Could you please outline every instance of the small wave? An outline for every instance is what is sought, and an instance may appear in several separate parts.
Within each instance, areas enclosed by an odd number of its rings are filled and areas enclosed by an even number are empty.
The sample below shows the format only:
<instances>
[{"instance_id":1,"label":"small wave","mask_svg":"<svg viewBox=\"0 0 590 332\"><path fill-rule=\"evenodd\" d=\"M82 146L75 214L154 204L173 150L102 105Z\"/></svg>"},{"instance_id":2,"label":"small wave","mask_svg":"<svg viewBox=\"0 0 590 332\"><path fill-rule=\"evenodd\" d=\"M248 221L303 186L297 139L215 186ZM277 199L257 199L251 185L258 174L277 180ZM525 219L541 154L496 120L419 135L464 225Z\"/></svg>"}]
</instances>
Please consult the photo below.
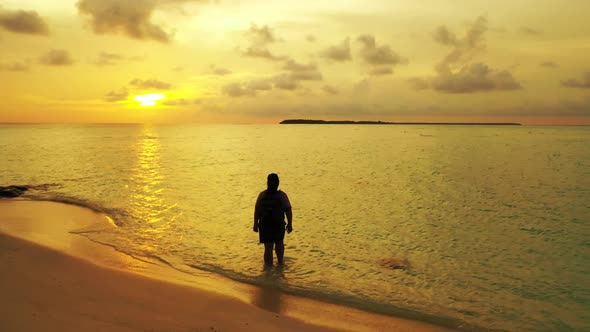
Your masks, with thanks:
<instances>
[{"instance_id":1,"label":"small wave","mask_svg":"<svg viewBox=\"0 0 590 332\"><path fill-rule=\"evenodd\" d=\"M53 192L50 190L55 189L63 188L63 185L56 183L47 183L49 184L25 185L18 185L0 186L0 198L12 198L21 197L33 201L47 201L61 203L86 208L98 213L105 214L115 226L119 227L123 226L127 213L121 210L112 208L108 208L94 202Z\"/></svg>"},{"instance_id":2,"label":"small wave","mask_svg":"<svg viewBox=\"0 0 590 332\"><path fill-rule=\"evenodd\" d=\"M107 215L114 226L118 227L123 227L126 213L123 211L117 209L109 208L99 205L99 204L82 199L61 195L43 196L27 195L26 197L32 200L43 201L48 201L72 205L80 207L89 209L95 212Z\"/></svg>"},{"instance_id":3,"label":"small wave","mask_svg":"<svg viewBox=\"0 0 590 332\"><path fill-rule=\"evenodd\" d=\"M175 269L177 268L171 263L165 259L159 256L152 254L144 254L143 256L157 261Z\"/></svg>"},{"instance_id":4,"label":"small wave","mask_svg":"<svg viewBox=\"0 0 590 332\"><path fill-rule=\"evenodd\" d=\"M122 249L115 245L110 243L105 242L90 238L87 234L91 232L79 231L70 231L69 233L83 236L92 242L105 246L109 247L120 253L130 257L136 260L149 264L156 265L156 263L146 259L149 256L157 257L153 255L147 255L143 256L134 254ZM172 267L172 265L166 261L158 257L156 260L164 263L167 265Z\"/></svg>"},{"instance_id":5,"label":"small wave","mask_svg":"<svg viewBox=\"0 0 590 332\"><path fill-rule=\"evenodd\" d=\"M47 183L49 184L30 185L29 186L30 189L35 190L47 190L61 188L64 186L58 183Z\"/></svg>"},{"instance_id":6,"label":"small wave","mask_svg":"<svg viewBox=\"0 0 590 332\"><path fill-rule=\"evenodd\" d=\"M22 197L32 201L41 201L61 203L89 209L97 213L104 214L109 223L115 227L120 227L124 225L124 220L131 218L125 211L117 209L105 207L97 203L83 199L69 196L50 191L54 188L62 188L62 185L54 183L49 184L29 185L13 185L0 187L0 198L4 193L8 193L6 197ZM86 237L89 240L98 244L108 246L123 254L127 255L136 260L151 264L155 264L160 263L172 268L178 270L174 265L167 260L154 254L145 252L137 252L136 250L124 249L114 244L109 243L92 238L89 234L96 233L102 233L104 230L89 229L83 229L70 231L70 233Z\"/></svg>"},{"instance_id":7,"label":"small wave","mask_svg":"<svg viewBox=\"0 0 590 332\"><path fill-rule=\"evenodd\" d=\"M90 241L102 245L107 246L122 254L127 256L135 260L145 263L153 265L164 265L175 270L183 273L187 273L187 271L180 268L175 265L164 258L154 254L146 252L135 250L131 248L123 248L114 244L98 240L89 235L94 232L82 231L70 231L70 233L82 236L86 238Z\"/></svg>"}]
</instances>

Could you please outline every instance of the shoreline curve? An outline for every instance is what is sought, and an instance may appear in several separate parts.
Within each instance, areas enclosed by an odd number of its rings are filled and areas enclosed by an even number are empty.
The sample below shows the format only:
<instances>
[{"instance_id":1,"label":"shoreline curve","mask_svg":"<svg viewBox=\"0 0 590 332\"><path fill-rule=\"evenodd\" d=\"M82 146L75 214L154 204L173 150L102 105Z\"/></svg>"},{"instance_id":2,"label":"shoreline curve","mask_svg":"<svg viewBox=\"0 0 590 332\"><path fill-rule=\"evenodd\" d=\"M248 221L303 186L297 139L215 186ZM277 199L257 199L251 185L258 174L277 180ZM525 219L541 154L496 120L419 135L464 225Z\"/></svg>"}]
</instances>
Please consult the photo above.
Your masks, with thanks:
<instances>
[{"instance_id":1,"label":"shoreline curve","mask_svg":"<svg viewBox=\"0 0 590 332\"><path fill-rule=\"evenodd\" d=\"M0 317L0 330L32 330L49 327L65 331L78 330L85 325L91 330L101 329L107 323L111 331L175 329L186 326L193 326L210 330L245 330L270 331L280 329L286 331L384 331L448 331L452 330L419 321L376 314L353 308L287 294L274 289L240 283L204 270L201 275L189 275L169 267L138 260L111 248L70 232L94 224L110 227L108 215L75 205L48 201L35 201L19 199L0 199L0 245L8 254L0 255L0 263L7 267L0 290L4 294L8 294L0 304L1 312L6 313L7 317ZM31 313L37 318L32 320L22 316ZM65 320L55 320L57 316L69 318ZM77 289L78 294L73 294L72 289Z\"/></svg>"}]
</instances>

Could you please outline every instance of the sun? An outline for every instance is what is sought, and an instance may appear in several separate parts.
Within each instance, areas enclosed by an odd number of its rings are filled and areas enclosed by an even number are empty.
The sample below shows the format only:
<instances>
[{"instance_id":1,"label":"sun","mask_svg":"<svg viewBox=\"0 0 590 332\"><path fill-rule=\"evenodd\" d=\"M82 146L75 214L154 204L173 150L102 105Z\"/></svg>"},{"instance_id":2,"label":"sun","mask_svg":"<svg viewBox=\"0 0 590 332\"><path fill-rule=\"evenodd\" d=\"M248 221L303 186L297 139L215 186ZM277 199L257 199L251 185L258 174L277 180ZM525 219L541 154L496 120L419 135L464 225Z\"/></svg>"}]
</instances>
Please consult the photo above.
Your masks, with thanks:
<instances>
[{"instance_id":1,"label":"sun","mask_svg":"<svg viewBox=\"0 0 590 332\"><path fill-rule=\"evenodd\" d=\"M144 95L140 95L133 98L136 101L140 103L139 106L146 107L151 107L156 105L156 102L165 98L165 96L161 94L146 94Z\"/></svg>"}]
</instances>

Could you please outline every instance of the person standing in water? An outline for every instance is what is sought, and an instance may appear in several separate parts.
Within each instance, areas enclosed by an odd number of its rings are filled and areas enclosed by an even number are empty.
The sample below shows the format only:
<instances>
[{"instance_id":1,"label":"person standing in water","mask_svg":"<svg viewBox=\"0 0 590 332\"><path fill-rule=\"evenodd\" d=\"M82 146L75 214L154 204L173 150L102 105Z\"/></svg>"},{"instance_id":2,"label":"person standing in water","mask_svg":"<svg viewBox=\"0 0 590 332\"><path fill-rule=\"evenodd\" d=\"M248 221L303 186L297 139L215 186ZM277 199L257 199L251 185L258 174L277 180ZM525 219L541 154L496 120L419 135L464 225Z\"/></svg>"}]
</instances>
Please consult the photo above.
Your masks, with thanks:
<instances>
[{"instance_id":1,"label":"person standing in water","mask_svg":"<svg viewBox=\"0 0 590 332\"><path fill-rule=\"evenodd\" d=\"M259 237L260 243L264 243L265 248L264 255L264 263L269 266L273 264L273 246L277 257L278 265L283 265L284 249L283 239L285 234L285 229L288 233L292 233L292 209L287 194L282 191L278 190L279 182L278 174L272 173L267 176L267 190L261 192L258 197L255 206L253 231L259 233ZM287 218L287 223L285 227L285 215Z\"/></svg>"}]
</instances>

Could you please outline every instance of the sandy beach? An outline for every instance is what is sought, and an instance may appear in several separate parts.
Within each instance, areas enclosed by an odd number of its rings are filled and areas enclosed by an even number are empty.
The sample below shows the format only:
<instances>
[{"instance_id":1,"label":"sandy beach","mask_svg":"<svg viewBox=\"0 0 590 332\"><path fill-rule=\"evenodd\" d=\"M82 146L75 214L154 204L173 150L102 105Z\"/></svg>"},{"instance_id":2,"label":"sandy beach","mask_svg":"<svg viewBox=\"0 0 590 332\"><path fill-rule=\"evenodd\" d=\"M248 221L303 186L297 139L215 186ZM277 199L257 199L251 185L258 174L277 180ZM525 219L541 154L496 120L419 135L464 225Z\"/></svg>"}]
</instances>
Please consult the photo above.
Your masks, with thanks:
<instances>
[{"instance_id":1,"label":"sandy beach","mask_svg":"<svg viewBox=\"0 0 590 332\"><path fill-rule=\"evenodd\" d=\"M0 331L254 331L449 331L442 328L415 321L373 314L350 308L292 296L272 290L241 284L210 274L189 277L171 268L142 262L117 252L111 248L94 243L81 236L67 232L94 223L102 223L109 228L107 216L76 206L52 202L37 202L21 200L0 200L0 263L4 270L0 275Z\"/></svg>"}]
</instances>

